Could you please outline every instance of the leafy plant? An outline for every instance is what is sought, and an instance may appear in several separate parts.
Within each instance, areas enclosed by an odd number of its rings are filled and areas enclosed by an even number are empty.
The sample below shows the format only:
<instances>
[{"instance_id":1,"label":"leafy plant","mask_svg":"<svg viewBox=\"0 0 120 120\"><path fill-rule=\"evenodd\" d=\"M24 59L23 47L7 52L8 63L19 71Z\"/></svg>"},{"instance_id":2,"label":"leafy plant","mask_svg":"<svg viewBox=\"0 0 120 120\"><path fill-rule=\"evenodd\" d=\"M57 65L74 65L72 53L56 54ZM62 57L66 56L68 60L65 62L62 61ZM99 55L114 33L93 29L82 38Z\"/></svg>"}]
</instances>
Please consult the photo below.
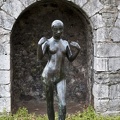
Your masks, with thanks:
<instances>
[{"instance_id":1,"label":"leafy plant","mask_svg":"<svg viewBox=\"0 0 120 120\"><path fill-rule=\"evenodd\" d=\"M85 110L82 112L78 112L74 114L67 114L66 116L66 120L120 120L120 116L104 116L96 114L93 108L91 106L89 107ZM7 115L9 114L5 111L0 115L0 120L48 120L48 118L46 114L44 115L40 115L38 116L34 114L29 114L27 109L23 107L24 108L18 108L20 109L16 112L17 113L12 115L12 114ZM58 120L58 115L56 112L55 116L55 120Z\"/></svg>"}]
</instances>

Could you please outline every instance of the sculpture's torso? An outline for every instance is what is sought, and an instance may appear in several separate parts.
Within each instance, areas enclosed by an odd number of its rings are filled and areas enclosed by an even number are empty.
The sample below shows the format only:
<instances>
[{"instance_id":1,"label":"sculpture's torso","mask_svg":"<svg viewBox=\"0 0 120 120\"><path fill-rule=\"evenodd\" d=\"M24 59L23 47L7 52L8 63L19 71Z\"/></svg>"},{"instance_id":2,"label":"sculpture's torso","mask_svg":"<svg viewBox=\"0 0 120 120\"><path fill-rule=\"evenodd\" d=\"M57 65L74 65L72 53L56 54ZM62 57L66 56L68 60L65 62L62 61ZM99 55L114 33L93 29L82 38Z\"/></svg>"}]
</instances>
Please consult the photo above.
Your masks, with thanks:
<instances>
[{"instance_id":1,"label":"sculpture's torso","mask_svg":"<svg viewBox=\"0 0 120 120\"><path fill-rule=\"evenodd\" d=\"M64 61L66 54L66 47L68 46L68 42L64 40L60 39L61 40L55 40L53 37L49 39L43 44L47 44L48 46L48 51L47 51L49 55L49 59L43 71L42 76L43 77L48 78L55 77L59 79L62 77L64 77Z\"/></svg>"}]
</instances>

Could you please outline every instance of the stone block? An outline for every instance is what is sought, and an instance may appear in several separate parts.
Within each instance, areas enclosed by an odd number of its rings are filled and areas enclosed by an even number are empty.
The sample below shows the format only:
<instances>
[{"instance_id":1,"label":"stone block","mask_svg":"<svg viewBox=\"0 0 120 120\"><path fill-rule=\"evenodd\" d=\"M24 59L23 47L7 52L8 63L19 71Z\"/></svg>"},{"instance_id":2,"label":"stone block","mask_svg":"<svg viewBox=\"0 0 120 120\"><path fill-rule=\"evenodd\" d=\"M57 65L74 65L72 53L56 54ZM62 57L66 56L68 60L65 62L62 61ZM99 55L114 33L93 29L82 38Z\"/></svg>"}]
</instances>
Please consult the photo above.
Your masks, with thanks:
<instances>
[{"instance_id":1,"label":"stone block","mask_svg":"<svg viewBox=\"0 0 120 120\"><path fill-rule=\"evenodd\" d=\"M0 55L0 69L9 70L10 68L10 55Z\"/></svg>"},{"instance_id":2,"label":"stone block","mask_svg":"<svg viewBox=\"0 0 120 120\"><path fill-rule=\"evenodd\" d=\"M87 0L75 0L75 4L81 6L79 7L83 7L83 5L84 5L89 1Z\"/></svg>"},{"instance_id":3,"label":"stone block","mask_svg":"<svg viewBox=\"0 0 120 120\"><path fill-rule=\"evenodd\" d=\"M11 98L0 98L0 112L3 112L5 109L7 112L11 112Z\"/></svg>"},{"instance_id":4,"label":"stone block","mask_svg":"<svg viewBox=\"0 0 120 120\"><path fill-rule=\"evenodd\" d=\"M0 85L10 84L10 71L0 71Z\"/></svg>"},{"instance_id":5,"label":"stone block","mask_svg":"<svg viewBox=\"0 0 120 120\"><path fill-rule=\"evenodd\" d=\"M115 42L120 42L120 28L114 27L110 33L111 39ZM115 23L116 26L120 26L118 24L120 23L118 23L120 21L116 21L117 23Z\"/></svg>"},{"instance_id":6,"label":"stone block","mask_svg":"<svg viewBox=\"0 0 120 120\"><path fill-rule=\"evenodd\" d=\"M120 111L120 99L111 99L109 102L108 112L109 111Z\"/></svg>"},{"instance_id":7,"label":"stone block","mask_svg":"<svg viewBox=\"0 0 120 120\"><path fill-rule=\"evenodd\" d=\"M99 42L100 41L101 42L108 41L109 37L109 28L108 28L102 27L104 28L99 28L96 30L94 30L93 36L94 36L93 40L94 38L94 42Z\"/></svg>"},{"instance_id":8,"label":"stone block","mask_svg":"<svg viewBox=\"0 0 120 120\"><path fill-rule=\"evenodd\" d=\"M120 58L109 58L109 71L116 71L120 70ZM119 50L120 50L120 49L119 48Z\"/></svg>"},{"instance_id":9,"label":"stone block","mask_svg":"<svg viewBox=\"0 0 120 120\"><path fill-rule=\"evenodd\" d=\"M5 34L7 35L0 35L0 55L9 55L10 53L10 34Z\"/></svg>"},{"instance_id":10,"label":"stone block","mask_svg":"<svg viewBox=\"0 0 120 120\"><path fill-rule=\"evenodd\" d=\"M119 84L111 85L109 89L109 98L112 99L120 99L120 82Z\"/></svg>"},{"instance_id":11,"label":"stone block","mask_svg":"<svg viewBox=\"0 0 120 120\"><path fill-rule=\"evenodd\" d=\"M115 23L115 26L120 28L120 19L117 19Z\"/></svg>"},{"instance_id":12,"label":"stone block","mask_svg":"<svg viewBox=\"0 0 120 120\"><path fill-rule=\"evenodd\" d=\"M94 81L93 88L93 92L92 92L95 98L103 99L107 99L109 95L109 89L108 85L103 84L99 84L95 82Z\"/></svg>"},{"instance_id":13,"label":"stone block","mask_svg":"<svg viewBox=\"0 0 120 120\"><path fill-rule=\"evenodd\" d=\"M7 0L1 8L1 9L5 11L9 14L15 18L17 18L20 14L25 8L22 3L18 0L8 0L10 1Z\"/></svg>"},{"instance_id":14,"label":"stone block","mask_svg":"<svg viewBox=\"0 0 120 120\"><path fill-rule=\"evenodd\" d=\"M89 17L93 16L95 14L100 11L103 7L103 5L98 1L100 0L92 0L88 2L86 2L88 3L83 6L83 10L87 13Z\"/></svg>"},{"instance_id":15,"label":"stone block","mask_svg":"<svg viewBox=\"0 0 120 120\"><path fill-rule=\"evenodd\" d=\"M118 19L120 19L120 11L118 14Z\"/></svg>"},{"instance_id":16,"label":"stone block","mask_svg":"<svg viewBox=\"0 0 120 120\"><path fill-rule=\"evenodd\" d=\"M99 84L107 84L105 85L109 84L110 80L109 79L109 73L103 72L99 72L101 73L94 73L94 81L98 83Z\"/></svg>"},{"instance_id":17,"label":"stone block","mask_svg":"<svg viewBox=\"0 0 120 120\"><path fill-rule=\"evenodd\" d=\"M97 29L105 26L105 23L104 23L101 15L100 14L96 14L92 17L91 18L91 19L94 29Z\"/></svg>"},{"instance_id":18,"label":"stone block","mask_svg":"<svg viewBox=\"0 0 120 120\"><path fill-rule=\"evenodd\" d=\"M37 1L35 0L18 0L26 7L27 7Z\"/></svg>"},{"instance_id":19,"label":"stone block","mask_svg":"<svg viewBox=\"0 0 120 120\"><path fill-rule=\"evenodd\" d=\"M99 73L94 73L94 81L98 83L99 84L104 84L109 86L110 85L119 84L120 82L120 73L116 73L106 72L99 72L101 73L97 72Z\"/></svg>"},{"instance_id":20,"label":"stone block","mask_svg":"<svg viewBox=\"0 0 120 120\"><path fill-rule=\"evenodd\" d=\"M108 58L100 58L94 57L94 70L97 71L108 71Z\"/></svg>"},{"instance_id":21,"label":"stone block","mask_svg":"<svg viewBox=\"0 0 120 120\"><path fill-rule=\"evenodd\" d=\"M101 100L96 98L94 98L94 107L96 112L99 113L103 113L107 111L108 109L109 99L105 99Z\"/></svg>"},{"instance_id":22,"label":"stone block","mask_svg":"<svg viewBox=\"0 0 120 120\"><path fill-rule=\"evenodd\" d=\"M95 43L94 46L94 56L101 57L119 57L120 55L120 43L115 44L117 43Z\"/></svg>"},{"instance_id":23,"label":"stone block","mask_svg":"<svg viewBox=\"0 0 120 120\"><path fill-rule=\"evenodd\" d=\"M0 27L0 37L1 35L9 34L10 32L9 30L5 30L4 28ZM0 39L2 39L0 38ZM1 41L1 40L0 41Z\"/></svg>"},{"instance_id":24,"label":"stone block","mask_svg":"<svg viewBox=\"0 0 120 120\"><path fill-rule=\"evenodd\" d=\"M15 24L15 19L3 11L0 11L0 26L3 28L10 30L12 29L14 22Z\"/></svg>"},{"instance_id":25,"label":"stone block","mask_svg":"<svg viewBox=\"0 0 120 120\"><path fill-rule=\"evenodd\" d=\"M0 85L0 98L9 97L10 97L10 84L6 84L8 85Z\"/></svg>"}]
</instances>

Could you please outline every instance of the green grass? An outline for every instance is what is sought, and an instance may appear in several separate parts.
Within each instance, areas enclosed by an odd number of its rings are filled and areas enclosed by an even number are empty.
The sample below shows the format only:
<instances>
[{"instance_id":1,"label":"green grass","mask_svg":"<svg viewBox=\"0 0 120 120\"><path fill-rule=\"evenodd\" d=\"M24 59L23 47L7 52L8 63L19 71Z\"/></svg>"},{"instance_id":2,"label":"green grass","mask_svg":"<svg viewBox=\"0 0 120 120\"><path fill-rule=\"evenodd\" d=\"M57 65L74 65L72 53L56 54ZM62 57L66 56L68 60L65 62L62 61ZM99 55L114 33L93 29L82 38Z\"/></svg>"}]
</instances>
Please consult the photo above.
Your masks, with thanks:
<instances>
[{"instance_id":1,"label":"green grass","mask_svg":"<svg viewBox=\"0 0 120 120\"><path fill-rule=\"evenodd\" d=\"M80 113L82 112L78 112L75 114L67 114L66 120L120 120L120 116L112 116L114 117L106 116L106 117L101 115L97 115L93 109L92 107L88 107L85 111L84 109L84 112ZM20 108L16 113L16 114L11 115L10 113L9 116L6 112L2 112L4 113L0 116L0 120L48 120L47 115L41 115L37 116L34 114L29 114L27 109L25 108ZM58 120L58 116L56 112L56 120Z\"/></svg>"}]
</instances>

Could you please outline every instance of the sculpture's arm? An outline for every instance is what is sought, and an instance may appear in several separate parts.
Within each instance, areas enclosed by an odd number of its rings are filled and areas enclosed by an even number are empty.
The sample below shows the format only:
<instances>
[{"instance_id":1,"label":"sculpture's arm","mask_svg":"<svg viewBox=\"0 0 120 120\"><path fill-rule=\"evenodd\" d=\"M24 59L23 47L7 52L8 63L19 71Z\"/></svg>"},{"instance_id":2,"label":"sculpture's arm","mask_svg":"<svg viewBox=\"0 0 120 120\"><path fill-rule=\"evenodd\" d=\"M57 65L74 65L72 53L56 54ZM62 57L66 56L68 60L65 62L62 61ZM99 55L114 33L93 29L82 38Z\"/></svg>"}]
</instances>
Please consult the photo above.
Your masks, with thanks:
<instances>
[{"instance_id":1,"label":"sculpture's arm","mask_svg":"<svg viewBox=\"0 0 120 120\"><path fill-rule=\"evenodd\" d=\"M80 51L80 47L78 43L76 42L71 42L70 44L71 46L76 48L76 50L77 50L75 54L72 54L72 53L69 46L67 46L66 51L66 55L69 61L71 62L75 60L78 55L79 51Z\"/></svg>"},{"instance_id":2,"label":"sculpture's arm","mask_svg":"<svg viewBox=\"0 0 120 120\"><path fill-rule=\"evenodd\" d=\"M39 40L38 44L37 53L37 61L42 60L42 59L44 56L47 50L48 44L47 43L47 39L44 37L43 37Z\"/></svg>"}]
</instances>

